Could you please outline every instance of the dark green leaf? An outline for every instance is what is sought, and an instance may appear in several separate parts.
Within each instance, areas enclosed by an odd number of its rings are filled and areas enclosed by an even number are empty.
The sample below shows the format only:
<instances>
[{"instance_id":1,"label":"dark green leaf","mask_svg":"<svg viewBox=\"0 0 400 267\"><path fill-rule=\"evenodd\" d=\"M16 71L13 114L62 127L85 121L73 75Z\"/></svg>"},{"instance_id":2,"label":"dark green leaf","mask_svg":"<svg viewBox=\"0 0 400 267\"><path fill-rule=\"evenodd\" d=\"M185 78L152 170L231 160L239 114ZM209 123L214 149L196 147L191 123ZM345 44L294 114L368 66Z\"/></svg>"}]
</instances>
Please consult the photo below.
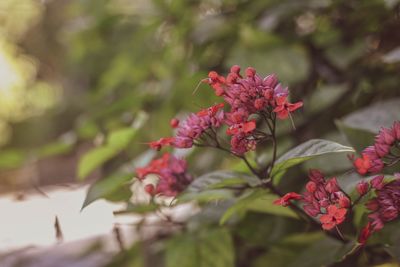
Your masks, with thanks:
<instances>
[{"instance_id":1,"label":"dark green leaf","mask_svg":"<svg viewBox=\"0 0 400 267\"><path fill-rule=\"evenodd\" d=\"M331 153L335 153L354 152L354 150L350 147L342 145L338 143L326 140L318 139L312 139L292 149L283 155L277 160L275 165L272 171L272 175L274 176L283 171L293 166L318 156L327 154Z\"/></svg>"}]
</instances>

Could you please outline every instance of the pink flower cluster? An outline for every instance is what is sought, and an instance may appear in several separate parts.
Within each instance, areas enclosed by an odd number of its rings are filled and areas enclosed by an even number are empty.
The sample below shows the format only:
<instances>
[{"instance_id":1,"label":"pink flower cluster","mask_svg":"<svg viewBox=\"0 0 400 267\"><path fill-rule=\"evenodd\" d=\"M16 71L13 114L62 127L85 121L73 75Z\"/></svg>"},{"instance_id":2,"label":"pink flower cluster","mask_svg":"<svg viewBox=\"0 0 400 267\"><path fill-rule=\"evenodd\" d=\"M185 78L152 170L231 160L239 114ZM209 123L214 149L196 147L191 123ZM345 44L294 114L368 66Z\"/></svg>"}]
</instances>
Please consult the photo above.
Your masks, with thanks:
<instances>
[{"instance_id":1,"label":"pink flower cluster","mask_svg":"<svg viewBox=\"0 0 400 267\"><path fill-rule=\"evenodd\" d=\"M381 230L384 226L384 224L395 219L399 217L400 213L400 174L396 174L396 179L386 183L384 181L384 176L380 175L371 180L371 188L375 189L376 196L368 201L365 205L371 212L368 216L369 222L363 229L359 238L359 243L365 243L370 235L374 232ZM366 184L366 182L361 182L362 183Z\"/></svg>"},{"instance_id":2,"label":"pink flower cluster","mask_svg":"<svg viewBox=\"0 0 400 267\"><path fill-rule=\"evenodd\" d=\"M304 193L302 196L292 192L287 194L273 203L280 205L287 206L289 200L296 199L300 200L304 202L303 209L309 215L313 217L319 217L323 229L329 230L340 224L344 221L348 209L351 205L350 200L340 188L335 177L328 179L327 180L319 170L310 170L309 177L310 181L306 184Z\"/></svg>"},{"instance_id":3,"label":"pink flower cluster","mask_svg":"<svg viewBox=\"0 0 400 267\"><path fill-rule=\"evenodd\" d=\"M375 174L381 172L385 165L384 158L391 154L391 150L392 146L400 142L400 121L396 121L391 128L382 128L379 133L375 138L375 144L366 148L361 154L361 157L356 159L353 163L358 173L362 175L371 174Z\"/></svg>"},{"instance_id":4,"label":"pink flower cluster","mask_svg":"<svg viewBox=\"0 0 400 267\"><path fill-rule=\"evenodd\" d=\"M195 140L201 137L204 132L213 127L215 129L219 128L222 124L224 120L224 111L219 109L222 109L225 104L221 103L213 106L207 109L202 110L196 113L192 113L185 121L178 126L176 136L174 140L173 145L178 148L189 148L193 146Z\"/></svg>"},{"instance_id":5,"label":"pink flower cluster","mask_svg":"<svg viewBox=\"0 0 400 267\"><path fill-rule=\"evenodd\" d=\"M192 180L191 176L187 174L187 165L185 160L176 158L168 153L165 153L161 158L153 160L146 166L142 168L137 168L136 171L137 177L142 181L148 174L153 174L158 175L159 179L155 187L150 184L145 187L145 189L149 194L154 195L158 194L168 196L176 196L177 194L185 189L187 185L189 185Z\"/></svg>"},{"instance_id":6,"label":"pink flower cluster","mask_svg":"<svg viewBox=\"0 0 400 267\"><path fill-rule=\"evenodd\" d=\"M256 125L255 121L249 118L256 114L260 114L264 116L276 116L280 119L285 119L289 117L291 113L304 105L301 101L293 104L288 102L288 88L284 88L278 81L276 75L272 74L263 78L259 76L254 68L250 67L246 69L244 78L240 73L240 67L236 65L231 67L230 72L226 77L221 76L216 72L213 71L209 73L208 78L203 81L209 84L214 90L217 96L223 97L226 103L230 105L230 111L226 113L226 123L229 127L226 134L231 135L231 148L233 152L240 155L250 150L255 149L257 143L260 139L255 132Z\"/></svg>"},{"instance_id":7,"label":"pink flower cluster","mask_svg":"<svg viewBox=\"0 0 400 267\"><path fill-rule=\"evenodd\" d=\"M211 131L215 133L217 129L223 125L227 126L226 134L230 137L231 151L239 156L250 150L254 150L258 142L265 139L266 135L257 131L256 120L257 116L273 119L276 117L280 119L285 119L289 117L290 113L300 108L303 104L301 101L293 104L288 102L288 88L284 88L278 81L277 77L273 74L262 78L256 74L255 69L250 67L245 71L247 77L242 77L240 73L240 67L236 65L231 68L226 78L213 71L209 73L208 77L202 81L208 84L214 89L217 96L221 96L230 107L230 112L223 112L224 103L217 104L201 111L191 114L181 123L176 119L171 120L170 126L177 129L175 137L166 137L149 143L151 148L158 150L165 146L173 146L177 148L190 148L202 137L204 133Z\"/></svg>"}]
</instances>

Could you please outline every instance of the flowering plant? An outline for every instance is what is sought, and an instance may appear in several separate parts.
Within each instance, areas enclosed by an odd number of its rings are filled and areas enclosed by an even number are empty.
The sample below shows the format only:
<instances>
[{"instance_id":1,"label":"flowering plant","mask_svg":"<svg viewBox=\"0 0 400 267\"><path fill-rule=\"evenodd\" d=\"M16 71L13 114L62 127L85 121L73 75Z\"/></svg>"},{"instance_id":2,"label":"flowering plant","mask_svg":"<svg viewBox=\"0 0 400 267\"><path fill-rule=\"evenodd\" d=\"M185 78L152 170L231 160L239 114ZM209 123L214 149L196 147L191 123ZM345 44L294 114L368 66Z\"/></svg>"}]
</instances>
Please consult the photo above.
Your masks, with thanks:
<instances>
[{"instance_id":1,"label":"flowering plant","mask_svg":"<svg viewBox=\"0 0 400 267\"><path fill-rule=\"evenodd\" d=\"M289 101L290 90L279 82L277 76L273 74L262 77L250 66L242 75L239 66L231 66L229 74L225 77L212 70L202 82L210 86L222 101L184 117L171 118L170 125L174 134L147 143L149 148L163 154L135 170L138 183L149 198L150 206L138 209L143 203L131 203L125 212L155 212L170 225L177 228L180 234L176 236L172 235L170 242L184 243L191 239L190 233L203 242L216 242L216 258L229 247L229 255L221 259L221 266L233 266L235 229L254 211L297 221L295 228L300 232L317 233L320 246L328 246L335 254L331 257L322 259L324 264L344 264L358 258L373 236L385 228L386 224L396 220L400 214L400 174L391 172L391 168L400 162L400 122L396 120L390 128L382 128L375 138L375 143L362 151L359 157L355 156L353 148L329 140L311 139L283 153L279 149L278 134L286 124L290 132L295 129L294 117L296 112L303 107L303 101ZM282 184L294 179L293 169L296 165L320 156L347 152L352 167L340 176L327 176L320 169L311 169L303 189L296 185L288 188L295 188L297 192L287 190ZM240 171L226 170L205 173L197 177L189 169L189 165L178 151L184 150L186 154L196 148L207 148L214 149L239 160ZM165 208L189 202L193 214L183 220L174 218L173 214L165 215ZM218 210L216 218L207 221L214 227L203 231L204 226L193 226L193 221L204 215L215 201L213 208ZM170 255L187 252L177 244L167 247L167 265ZM347 187L346 180L359 181ZM215 226L215 219L219 222L219 226ZM357 216L358 224L353 223Z\"/></svg>"}]
</instances>

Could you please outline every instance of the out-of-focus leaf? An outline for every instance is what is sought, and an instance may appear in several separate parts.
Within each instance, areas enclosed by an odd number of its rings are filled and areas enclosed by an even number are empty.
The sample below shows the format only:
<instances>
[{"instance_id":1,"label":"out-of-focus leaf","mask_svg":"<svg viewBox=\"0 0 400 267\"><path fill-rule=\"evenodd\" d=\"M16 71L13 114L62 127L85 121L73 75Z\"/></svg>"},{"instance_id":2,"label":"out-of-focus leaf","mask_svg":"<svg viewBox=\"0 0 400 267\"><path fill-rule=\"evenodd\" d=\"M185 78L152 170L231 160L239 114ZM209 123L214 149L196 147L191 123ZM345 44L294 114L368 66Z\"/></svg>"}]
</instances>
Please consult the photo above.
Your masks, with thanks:
<instances>
[{"instance_id":1,"label":"out-of-focus leaf","mask_svg":"<svg viewBox=\"0 0 400 267\"><path fill-rule=\"evenodd\" d=\"M391 64L392 63L396 63L400 61L400 47L398 47L394 49L382 56L382 60L383 62Z\"/></svg>"},{"instance_id":2,"label":"out-of-focus leaf","mask_svg":"<svg viewBox=\"0 0 400 267\"><path fill-rule=\"evenodd\" d=\"M344 244L336 240L323 235L322 233L305 233L303 234L298 234L287 237L270 249L268 253L260 257L255 263L254 267L270 267L274 266L287 267L293 267L297 266L306 267L315 267L326 266L336 262L340 261L354 248L355 244L354 243Z\"/></svg>"},{"instance_id":3,"label":"out-of-focus leaf","mask_svg":"<svg viewBox=\"0 0 400 267\"><path fill-rule=\"evenodd\" d=\"M348 115L340 120L336 120L335 123L340 130L346 137L351 144L355 147L357 151L361 151L366 147L373 144L374 140L374 135L378 132L381 127L388 127L392 126L393 122L400 120L400 99L393 99L386 101L376 103L366 108L359 110Z\"/></svg>"},{"instance_id":4,"label":"out-of-focus leaf","mask_svg":"<svg viewBox=\"0 0 400 267\"><path fill-rule=\"evenodd\" d=\"M336 85L332 86L322 86L317 88L313 93L310 98L306 98L304 101L304 106L308 108L304 110L306 113L310 113L323 112L322 110L327 107L331 104L335 102L346 90L345 86L343 85Z\"/></svg>"},{"instance_id":5,"label":"out-of-focus leaf","mask_svg":"<svg viewBox=\"0 0 400 267\"><path fill-rule=\"evenodd\" d=\"M251 186L257 186L260 182L258 178L248 174L244 173L235 172L229 171L215 171L210 173L205 174L197 178L191 183L187 189L187 192L200 192L212 188L219 187L223 187L224 185L228 186L236 184L236 185L241 184L248 184Z\"/></svg>"},{"instance_id":6,"label":"out-of-focus leaf","mask_svg":"<svg viewBox=\"0 0 400 267\"><path fill-rule=\"evenodd\" d=\"M72 151L73 145L73 143L66 142L62 141L58 141L45 145L47 146L42 147L38 153L40 157L47 157L56 155L65 154L71 151Z\"/></svg>"},{"instance_id":7,"label":"out-of-focus leaf","mask_svg":"<svg viewBox=\"0 0 400 267\"><path fill-rule=\"evenodd\" d=\"M266 50L265 49L257 51L249 49L243 46L238 46L234 48L230 58L226 64L227 67L236 64L243 66L252 66L256 68L261 75L266 75L272 73L276 73L279 77L281 79L286 82L291 83L301 80L306 76L309 70L309 63L307 60L305 51L301 47L295 46L285 46L281 45L281 46ZM269 60L263 60L267 58Z\"/></svg>"},{"instance_id":8,"label":"out-of-focus leaf","mask_svg":"<svg viewBox=\"0 0 400 267\"><path fill-rule=\"evenodd\" d=\"M283 155L277 160L275 165L271 172L273 176L291 167L318 156L333 153L354 152L353 148L346 146L344 146L338 143L326 140L318 139L312 139L292 149ZM279 182L276 179L275 182Z\"/></svg>"},{"instance_id":9,"label":"out-of-focus leaf","mask_svg":"<svg viewBox=\"0 0 400 267\"><path fill-rule=\"evenodd\" d=\"M116 155L121 151L131 142L135 135L136 129L128 127L128 128L121 129L111 132L105 145L93 149L88 152L80 159L78 169L78 178L83 179L88 175L94 170L104 163L109 160Z\"/></svg>"},{"instance_id":10,"label":"out-of-focus leaf","mask_svg":"<svg viewBox=\"0 0 400 267\"><path fill-rule=\"evenodd\" d=\"M115 148L116 149L122 149L126 147L130 142L135 135L136 131L136 129L132 128L127 128L121 129L111 132L111 133L108 138L108 140L107 145Z\"/></svg>"},{"instance_id":11,"label":"out-of-focus leaf","mask_svg":"<svg viewBox=\"0 0 400 267\"><path fill-rule=\"evenodd\" d=\"M84 208L94 201L100 198L104 198L116 191L120 188L124 186L127 186L127 183L132 179L132 175L130 174L115 174L113 175L108 177L104 179L99 180L90 186L83 204L82 209Z\"/></svg>"},{"instance_id":12,"label":"out-of-focus leaf","mask_svg":"<svg viewBox=\"0 0 400 267\"><path fill-rule=\"evenodd\" d=\"M15 149L11 149L7 150L4 150L0 151L0 168L4 168L5 169L10 168L14 168L18 167L23 164L26 158L26 156L22 151Z\"/></svg>"},{"instance_id":13,"label":"out-of-focus leaf","mask_svg":"<svg viewBox=\"0 0 400 267\"><path fill-rule=\"evenodd\" d=\"M297 216L294 212L287 208L280 206L274 205L273 202L277 197L266 192L266 190L261 189L257 189L251 191L240 198L230 207L226 211L220 220L220 224L224 224L228 220L235 214L239 215L244 215L244 213L250 210L259 212L263 212L276 215L297 218Z\"/></svg>"},{"instance_id":14,"label":"out-of-focus leaf","mask_svg":"<svg viewBox=\"0 0 400 267\"><path fill-rule=\"evenodd\" d=\"M168 242L166 253L166 267L234 267L234 251L232 238L227 230L222 228L216 229L205 229L195 233L188 233L175 236Z\"/></svg>"},{"instance_id":15,"label":"out-of-focus leaf","mask_svg":"<svg viewBox=\"0 0 400 267\"><path fill-rule=\"evenodd\" d=\"M78 177L81 181L82 180L94 170L110 159L118 153L119 151L112 147L107 146L103 147L98 147L91 150L84 155L83 156L79 161L78 170Z\"/></svg>"},{"instance_id":16,"label":"out-of-focus leaf","mask_svg":"<svg viewBox=\"0 0 400 267\"><path fill-rule=\"evenodd\" d=\"M199 192L187 192L178 197L179 202L196 201L200 203L207 203L213 201L221 200L230 199L234 197L234 194L232 190L228 189L209 189L211 190L207 190Z\"/></svg>"},{"instance_id":17,"label":"out-of-focus leaf","mask_svg":"<svg viewBox=\"0 0 400 267\"><path fill-rule=\"evenodd\" d=\"M400 120L400 98L388 100L386 101L378 102L372 105L352 113L341 119L342 123L348 127L364 130L373 133L377 133L381 127L391 127L394 121Z\"/></svg>"}]
</instances>

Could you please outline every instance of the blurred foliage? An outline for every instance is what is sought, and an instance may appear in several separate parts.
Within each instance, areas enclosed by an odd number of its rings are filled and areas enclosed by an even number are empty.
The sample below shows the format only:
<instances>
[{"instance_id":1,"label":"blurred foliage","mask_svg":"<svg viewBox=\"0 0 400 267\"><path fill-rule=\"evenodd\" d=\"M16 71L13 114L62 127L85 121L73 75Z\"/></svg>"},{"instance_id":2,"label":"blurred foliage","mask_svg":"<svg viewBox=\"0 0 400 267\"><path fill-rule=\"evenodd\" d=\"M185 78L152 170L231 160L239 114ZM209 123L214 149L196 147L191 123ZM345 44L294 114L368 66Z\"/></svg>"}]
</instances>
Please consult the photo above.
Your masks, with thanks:
<instances>
[{"instance_id":1,"label":"blurred foliage","mask_svg":"<svg viewBox=\"0 0 400 267\"><path fill-rule=\"evenodd\" d=\"M291 87L291 98L304 100L304 111L295 117L296 131L288 123L279 129L280 155L308 139L325 138L359 150L369 144L373 133L400 117L399 105L400 89L400 5L398 0L252 0L51 0L47 1L29 0L1 0L0 8L0 185L8 189L18 183L18 176L9 177L8 173L55 158L63 163L66 156L75 159L74 164L65 167L68 176L83 179L88 177L100 179L91 186L84 206L99 198L127 201L131 197L127 189L133 169L148 162L154 154L147 150L146 142L172 134L168 123L171 117L183 118L187 113L218 101L211 89L204 85L193 95L196 86L212 69L225 74L231 65L254 66L262 74L277 73L283 83ZM240 231L200 229L193 234L183 233L165 243L167 266L232 266L235 259L235 266L330 266L349 251L336 241L317 235L293 235L293 229L306 230L298 227L295 219L278 217L280 210L272 211L261 203L253 203L251 198L239 199L221 186L239 187L248 181L245 176L237 177L231 175L228 181L224 178L206 184L207 190L195 194L198 200L207 202L219 200L223 209L216 212L218 219L213 221L210 214L199 214L215 226L226 211L238 209L242 219L237 221L244 228L249 227L258 233L246 234L246 240ZM330 175L343 172L343 154L339 153L310 160L306 165L298 165L284 172L290 181L283 179L279 184L283 191L301 188L305 181L305 166L324 166ZM209 151L202 153L190 150L185 152L194 174L199 175L215 169L244 171L243 165L233 158ZM372 247L369 252L350 262L348 266L369 266L389 262L393 253L399 258L398 247L384 250ZM137 246L116 258L116 266L142 266L153 251ZM259 148L258 160L266 160L269 148ZM57 168L46 178L56 180L62 171ZM224 257L211 263L210 258L220 254ZM235 227L229 220L226 227Z\"/></svg>"}]
</instances>

